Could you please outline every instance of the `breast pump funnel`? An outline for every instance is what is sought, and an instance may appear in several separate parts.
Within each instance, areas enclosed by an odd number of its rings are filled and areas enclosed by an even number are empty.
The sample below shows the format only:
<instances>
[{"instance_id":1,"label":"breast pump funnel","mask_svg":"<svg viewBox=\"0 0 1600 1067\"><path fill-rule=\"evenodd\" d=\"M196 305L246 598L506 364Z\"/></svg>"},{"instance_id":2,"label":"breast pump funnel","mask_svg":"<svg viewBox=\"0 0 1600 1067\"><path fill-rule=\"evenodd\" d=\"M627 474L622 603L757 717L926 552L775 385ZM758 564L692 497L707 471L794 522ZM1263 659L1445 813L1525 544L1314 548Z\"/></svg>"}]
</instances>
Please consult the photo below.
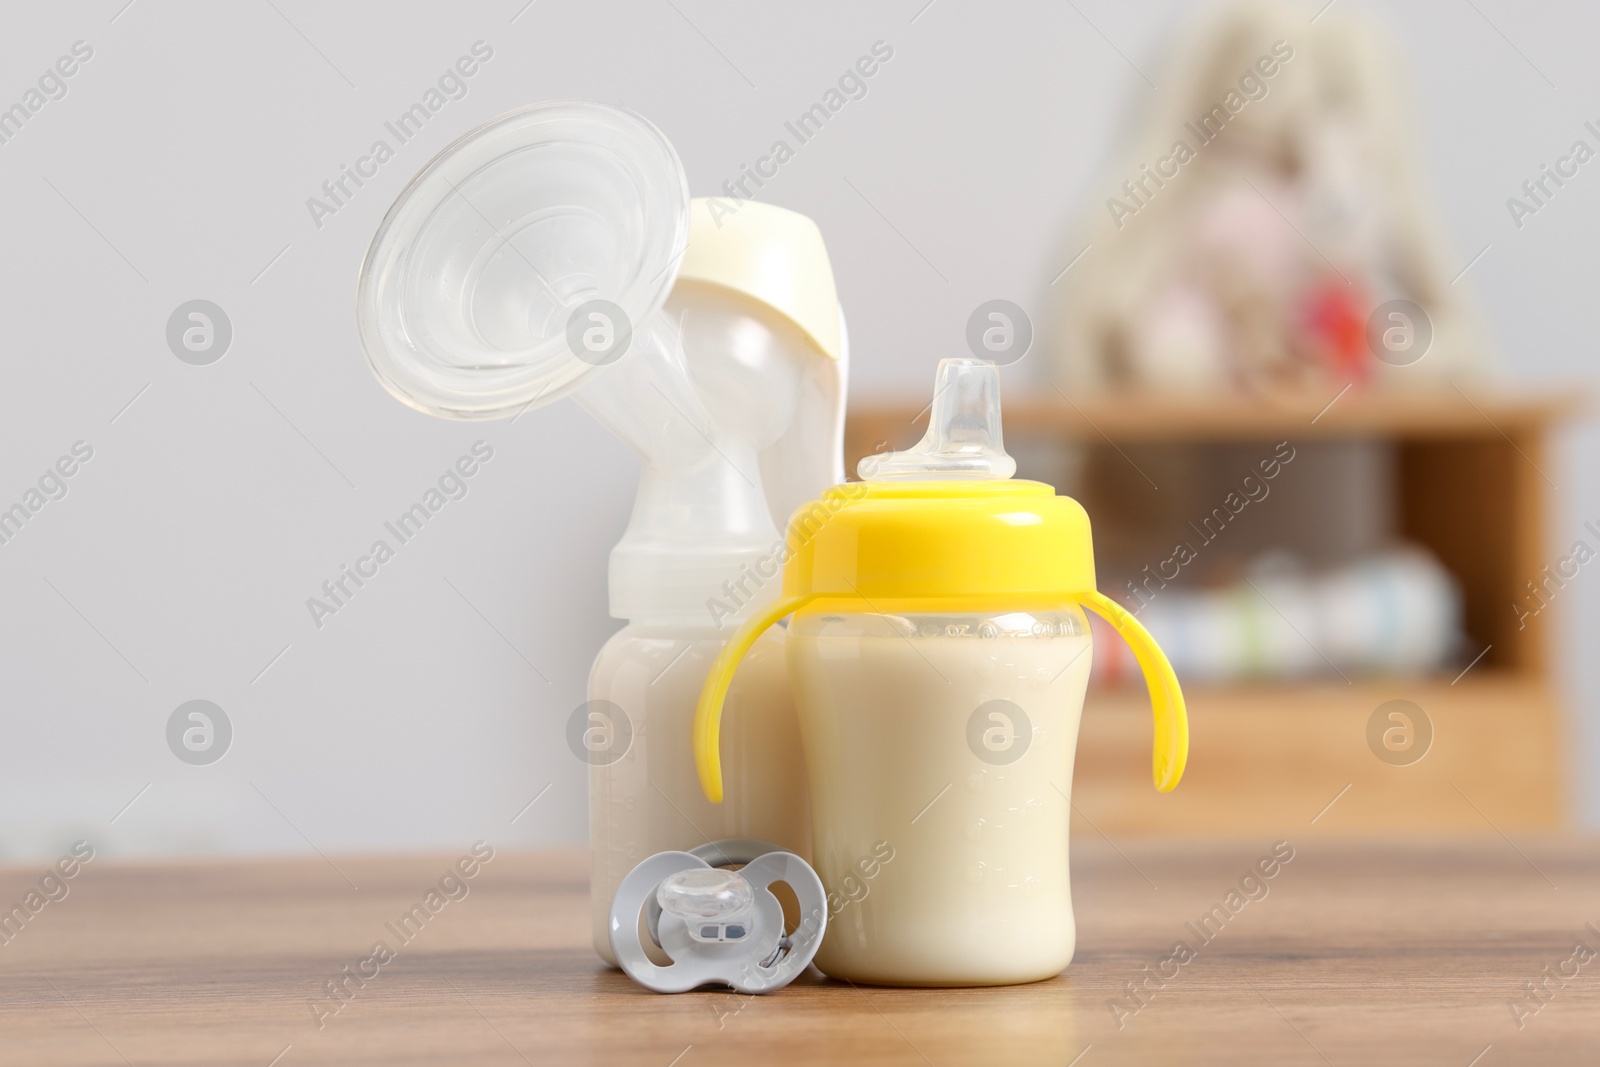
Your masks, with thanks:
<instances>
[{"instance_id":1,"label":"breast pump funnel","mask_svg":"<svg viewBox=\"0 0 1600 1067\"><path fill-rule=\"evenodd\" d=\"M722 584L767 555L780 540L768 496L781 497L784 510L838 480L837 471L784 459L838 439L842 414L842 369L833 376L834 404L804 412L807 384L821 364L843 365L840 326L826 255L801 285L833 309L833 332L795 320L762 285L763 271L741 260L738 235L752 226L708 227L696 212L695 268L682 293L673 292L691 237L691 205L682 164L660 130L632 112L591 102L562 102L522 108L480 126L441 151L404 189L379 228L360 271L357 316L363 350L374 375L396 398L426 413L455 420L506 419L569 395L646 459L629 531L611 555L612 615L655 622L702 621ZM814 471L804 485L763 486L763 469ZM739 599L738 617L776 594L774 583ZM773 233L774 214L800 218L763 205L745 205L739 215L761 216ZM787 232L767 254L789 255L798 246ZM697 335L697 347L685 354L683 330ZM797 419L807 419L817 430L794 434Z\"/></svg>"},{"instance_id":2,"label":"breast pump funnel","mask_svg":"<svg viewBox=\"0 0 1600 1067\"><path fill-rule=\"evenodd\" d=\"M701 682L734 626L778 595L782 542L777 529L790 510L842 480L842 419L847 348L831 270L816 225L796 214L748 201L720 221L689 195L682 165L661 131L632 112L596 103L564 102L530 106L492 120L453 142L407 185L383 221L362 264L356 309L367 364L389 393L422 412L454 420L509 419L569 395L644 458L629 528L610 554L610 614L629 622L602 647L589 674L582 738L630 738L622 749L589 748L592 923L596 953L616 964L607 926L614 894L627 874L654 853L693 850L709 837L759 839L803 858L811 851L805 776L780 634L758 641L728 694L736 732L723 746L730 765L728 804L709 805L696 785L690 727Z\"/></svg>"},{"instance_id":3,"label":"breast pump funnel","mask_svg":"<svg viewBox=\"0 0 1600 1067\"><path fill-rule=\"evenodd\" d=\"M620 109L580 101L524 107L486 123L447 146L406 186L382 222L360 271L357 317L363 350L373 373L396 398L431 415L468 421L504 418L555 400L581 387L626 353L626 344L573 351L568 326L580 304L598 298L613 303L623 317L609 324L614 338L648 322L671 290L687 238L689 197L681 163L661 132L642 118Z\"/></svg>"}]
</instances>

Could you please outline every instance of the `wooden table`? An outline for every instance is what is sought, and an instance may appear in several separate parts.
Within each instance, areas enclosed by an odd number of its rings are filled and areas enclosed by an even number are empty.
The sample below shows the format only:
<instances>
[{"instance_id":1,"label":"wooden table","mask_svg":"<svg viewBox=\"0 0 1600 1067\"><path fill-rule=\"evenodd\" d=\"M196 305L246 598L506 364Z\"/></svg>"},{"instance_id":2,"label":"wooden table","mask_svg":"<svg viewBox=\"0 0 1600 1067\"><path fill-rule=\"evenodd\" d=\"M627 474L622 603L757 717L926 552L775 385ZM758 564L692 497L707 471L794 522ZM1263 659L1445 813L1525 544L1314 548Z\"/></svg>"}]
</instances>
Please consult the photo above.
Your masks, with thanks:
<instances>
[{"instance_id":1,"label":"wooden table","mask_svg":"<svg viewBox=\"0 0 1600 1067\"><path fill-rule=\"evenodd\" d=\"M1373 845L1306 839L1274 879L1205 945L1187 928L1223 898L1274 842L1160 844L1085 840L1073 844L1080 946L1064 976L1027 987L941 991L858 988L810 974L782 992L758 999L711 991L666 997L646 992L599 963L588 946L586 854L498 854L337 1012L317 1021L326 983L370 956L375 940L399 943L387 925L424 897L456 856L138 865L97 858L68 883L69 896L45 906L0 951L0 1065L189 1064L297 1067L307 1064L635 1064L660 1067L721 1063L1030 1064L1436 1064L1449 1067L1600 1062L1600 957L1581 969L1518 1026L1508 1002L1571 956L1578 939L1600 951L1600 849L1593 840L1487 840ZM1181 938L1196 955L1137 1011L1112 1012L1107 1003L1166 959ZM0 901L20 900L44 866L0 871Z\"/></svg>"}]
</instances>

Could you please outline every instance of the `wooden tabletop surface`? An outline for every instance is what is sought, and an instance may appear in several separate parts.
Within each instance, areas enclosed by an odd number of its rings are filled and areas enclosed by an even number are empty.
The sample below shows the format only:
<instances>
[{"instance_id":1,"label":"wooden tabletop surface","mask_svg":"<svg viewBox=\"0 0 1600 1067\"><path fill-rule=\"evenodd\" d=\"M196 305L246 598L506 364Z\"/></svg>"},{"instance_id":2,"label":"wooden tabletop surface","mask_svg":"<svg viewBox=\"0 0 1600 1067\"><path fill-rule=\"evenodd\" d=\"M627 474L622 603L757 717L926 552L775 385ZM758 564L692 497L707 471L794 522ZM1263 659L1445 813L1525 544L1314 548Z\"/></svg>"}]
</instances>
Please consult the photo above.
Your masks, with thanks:
<instances>
[{"instance_id":1,"label":"wooden tabletop surface","mask_svg":"<svg viewBox=\"0 0 1600 1067\"><path fill-rule=\"evenodd\" d=\"M499 852L402 944L388 925L423 899L457 860L457 855L135 865L99 857L34 900L44 902L0 949L0 1065L607 1064L690 1067L717 1063L1032 1064L1434 1064L1449 1067L1600 1062L1600 956L1600 856L1596 841L1492 839L1375 844L1290 841L1294 857L1206 943L1190 927L1237 886L1274 841L1183 845L1086 840L1073 843L1078 956L1064 976L1025 987L960 990L858 988L810 973L780 993L754 999L725 992L653 995L598 962L588 945L586 854ZM45 874L44 864L0 870L0 902L23 901ZM376 975L339 1002L326 993L346 967ZM1174 975L1138 1003L1126 988L1152 972ZM377 941L400 947L391 960L370 965ZM1194 952L1187 964L1169 962L1179 940ZM1527 982L1545 982L1538 1000L1529 999Z\"/></svg>"}]
</instances>

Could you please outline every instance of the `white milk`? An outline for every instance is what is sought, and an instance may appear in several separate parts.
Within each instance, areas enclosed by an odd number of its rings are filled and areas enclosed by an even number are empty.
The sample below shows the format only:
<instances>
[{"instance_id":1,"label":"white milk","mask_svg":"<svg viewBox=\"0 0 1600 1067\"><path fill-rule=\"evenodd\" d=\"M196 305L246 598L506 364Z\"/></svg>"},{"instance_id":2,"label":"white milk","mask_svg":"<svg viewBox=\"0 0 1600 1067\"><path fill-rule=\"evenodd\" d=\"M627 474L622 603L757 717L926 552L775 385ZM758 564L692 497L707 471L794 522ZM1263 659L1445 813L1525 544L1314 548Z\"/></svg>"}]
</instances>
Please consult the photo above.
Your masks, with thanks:
<instances>
[{"instance_id":1,"label":"white milk","mask_svg":"<svg viewBox=\"0 0 1600 1067\"><path fill-rule=\"evenodd\" d=\"M899 616L807 609L795 617L786 640L810 775L814 864L830 896L830 920L816 963L826 974L855 981L899 985L986 985L1040 980L1057 974L1071 961L1075 946L1068 859L1071 778L1082 705L1091 663L1089 631L1081 609L1052 612ZM1032 728L1028 735L1013 730L1006 706L975 710L998 699L1020 706Z\"/></svg>"},{"instance_id":2,"label":"white milk","mask_svg":"<svg viewBox=\"0 0 1600 1067\"><path fill-rule=\"evenodd\" d=\"M692 747L693 711L709 668L723 647L725 635L711 630L690 638L682 629L654 630L632 624L610 639L597 658L589 682L590 701L608 700L624 711L634 732L625 754L612 762L601 748L590 752L590 814L592 847L591 902L594 948L608 962L615 965L607 928L612 900L622 879L641 861L661 851L692 849L711 840L745 836L771 842L808 858L810 841L804 762L785 663L782 631L765 633L740 665L729 692L722 737L727 800L715 805L705 798L696 776ZM596 730L618 736L618 723L594 719Z\"/></svg>"}]
</instances>

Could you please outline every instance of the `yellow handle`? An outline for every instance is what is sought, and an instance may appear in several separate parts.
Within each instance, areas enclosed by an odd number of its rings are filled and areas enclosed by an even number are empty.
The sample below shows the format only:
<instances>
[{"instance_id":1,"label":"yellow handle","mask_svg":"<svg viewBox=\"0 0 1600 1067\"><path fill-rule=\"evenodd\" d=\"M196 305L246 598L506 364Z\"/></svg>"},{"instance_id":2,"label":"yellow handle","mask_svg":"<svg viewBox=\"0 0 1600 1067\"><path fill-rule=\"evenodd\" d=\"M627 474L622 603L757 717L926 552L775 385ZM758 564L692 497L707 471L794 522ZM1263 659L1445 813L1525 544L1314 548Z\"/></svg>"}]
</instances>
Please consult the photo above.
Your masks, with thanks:
<instances>
[{"instance_id":1,"label":"yellow handle","mask_svg":"<svg viewBox=\"0 0 1600 1067\"><path fill-rule=\"evenodd\" d=\"M1136 618L1119 604L1095 590L1076 594L1076 599L1111 623L1131 648L1146 680L1154 715L1153 778L1158 791L1170 791L1179 783L1187 762L1189 734L1184 696L1174 670L1155 640ZM725 698L737 667L759 636L778 621L814 598L813 594L781 599L763 613L743 625L726 644L709 670L694 714L693 745L698 776L706 797L714 803L722 803L724 793L720 753L720 724Z\"/></svg>"},{"instance_id":2,"label":"yellow handle","mask_svg":"<svg viewBox=\"0 0 1600 1067\"><path fill-rule=\"evenodd\" d=\"M1079 594L1080 602L1110 622L1131 648L1146 680L1154 715L1153 778L1157 791L1169 791L1177 785L1186 766L1189 744L1189 734L1185 701L1177 678L1167 658L1154 639L1136 618L1119 604L1097 591Z\"/></svg>"},{"instance_id":3,"label":"yellow handle","mask_svg":"<svg viewBox=\"0 0 1600 1067\"><path fill-rule=\"evenodd\" d=\"M704 794L712 803L722 803L724 793L720 753L720 724L725 698L738 664L760 636L780 619L792 613L814 597L808 595L780 599L765 612L744 624L726 644L710 669L696 707L693 729L693 745L697 770Z\"/></svg>"}]
</instances>

